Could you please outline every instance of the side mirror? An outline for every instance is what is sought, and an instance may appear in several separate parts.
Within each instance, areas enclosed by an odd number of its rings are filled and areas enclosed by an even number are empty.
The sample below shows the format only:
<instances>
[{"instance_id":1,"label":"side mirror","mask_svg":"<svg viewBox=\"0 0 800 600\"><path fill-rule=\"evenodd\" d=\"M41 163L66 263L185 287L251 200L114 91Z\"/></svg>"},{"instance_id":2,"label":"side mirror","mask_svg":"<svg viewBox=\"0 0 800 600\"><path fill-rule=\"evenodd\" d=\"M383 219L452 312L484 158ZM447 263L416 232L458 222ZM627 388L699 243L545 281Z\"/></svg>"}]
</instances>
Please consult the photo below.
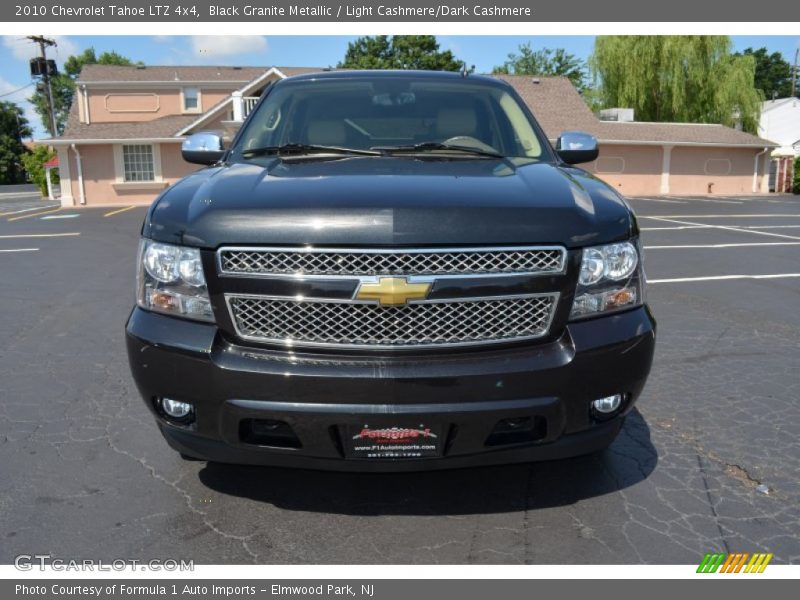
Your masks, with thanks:
<instances>
[{"instance_id":1,"label":"side mirror","mask_svg":"<svg viewBox=\"0 0 800 600\"><path fill-rule=\"evenodd\" d=\"M182 158L187 162L205 165L211 165L219 161L225 153L222 136L213 132L200 132L192 135L182 142Z\"/></svg>"},{"instance_id":2,"label":"side mirror","mask_svg":"<svg viewBox=\"0 0 800 600\"><path fill-rule=\"evenodd\" d=\"M599 153L598 143L595 137L587 133L575 131L568 131L562 133L557 142L556 151L560 158L568 164L576 164L590 162L596 159Z\"/></svg>"}]
</instances>

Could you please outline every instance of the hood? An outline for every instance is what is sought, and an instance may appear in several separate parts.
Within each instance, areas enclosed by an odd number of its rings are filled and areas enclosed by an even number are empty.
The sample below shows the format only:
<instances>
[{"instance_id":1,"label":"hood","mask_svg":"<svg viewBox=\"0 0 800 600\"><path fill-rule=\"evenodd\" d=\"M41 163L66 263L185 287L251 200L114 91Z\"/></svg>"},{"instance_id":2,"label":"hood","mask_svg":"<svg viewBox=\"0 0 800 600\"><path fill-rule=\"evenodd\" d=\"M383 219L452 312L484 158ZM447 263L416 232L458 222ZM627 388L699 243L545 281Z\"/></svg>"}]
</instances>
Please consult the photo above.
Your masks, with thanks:
<instances>
[{"instance_id":1,"label":"hood","mask_svg":"<svg viewBox=\"0 0 800 600\"><path fill-rule=\"evenodd\" d=\"M537 244L558 244L573 247L604 243L627 238L635 232L635 221L627 205L613 189L581 169L525 160L416 158L410 157L351 157L331 159L265 159L260 163L237 163L198 171L168 188L152 206L144 227L144 235L162 241L212 249L225 244L325 245L348 246L423 246Z\"/></svg>"}]
</instances>

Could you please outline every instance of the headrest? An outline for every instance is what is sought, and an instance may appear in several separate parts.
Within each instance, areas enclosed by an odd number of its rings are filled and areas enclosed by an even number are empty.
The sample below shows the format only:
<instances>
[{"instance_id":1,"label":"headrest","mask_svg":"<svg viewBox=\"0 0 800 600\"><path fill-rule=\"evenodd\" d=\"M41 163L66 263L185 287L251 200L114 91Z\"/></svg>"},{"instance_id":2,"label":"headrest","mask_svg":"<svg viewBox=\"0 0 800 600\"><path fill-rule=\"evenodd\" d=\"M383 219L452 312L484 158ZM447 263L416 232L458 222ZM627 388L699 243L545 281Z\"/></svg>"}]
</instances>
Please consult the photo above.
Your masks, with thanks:
<instances>
[{"instance_id":1,"label":"headrest","mask_svg":"<svg viewBox=\"0 0 800 600\"><path fill-rule=\"evenodd\" d=\"M475 112L469 109L451 108L439 109L437 116L436 127L437 134L444 138L449 138L457 136L474 136L477 129L477 124Z\"/></svg>"},{"instance_id":2,"label":"headrest","mask_svg":"<svg viewBox=\"0 0 800 600\"><path fill-rule=\"evenodd\" d=\"M308 143L318 145L341 146L346 144L346 131L344 123L340 120L321 120L319 121L313 121L309 124L307 134Z\"/></svg>"}]
</instances>

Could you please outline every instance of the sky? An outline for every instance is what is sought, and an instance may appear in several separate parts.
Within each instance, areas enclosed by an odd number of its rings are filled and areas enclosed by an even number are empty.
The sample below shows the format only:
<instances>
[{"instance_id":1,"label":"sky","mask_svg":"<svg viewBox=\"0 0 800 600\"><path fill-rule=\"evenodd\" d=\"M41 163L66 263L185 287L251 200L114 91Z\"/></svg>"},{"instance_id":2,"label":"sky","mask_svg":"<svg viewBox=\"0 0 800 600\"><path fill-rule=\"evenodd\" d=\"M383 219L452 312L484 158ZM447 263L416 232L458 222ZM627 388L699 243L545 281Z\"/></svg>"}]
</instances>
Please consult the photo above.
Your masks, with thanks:
<instances>
[{"instance_id":1,"label":"sky","mask_svg":"<svg viewBox=\"0 0 800 600\"><path fill-rule=\"evenodd\" d=\"M200 64L253 66L309 66L316 67L335 66L344 56L348 44L356 36L53 36L58 45L49 51L48 56L57 60L59 68L67 57L92 46L98 54L112 50L135 61L141 61L148 65ZM491 72L492 68L503 63L509 53L516 51L519 46L530 42L533 48L562 48L583 59L588 58L593 48L595 36L437 36L440 47L451 51L479 73ZM12 101L22 106L34 130L34 137L44 137L44 131L39 119L26 99L32 92L28 60L38 53L38 47L21 36L0 36L0 101ZM734 49L740 51L748 47L767 47L770 52L779 51L790 63L800 45L800 36L732 36Z\"/></svg>"}]
</instances>

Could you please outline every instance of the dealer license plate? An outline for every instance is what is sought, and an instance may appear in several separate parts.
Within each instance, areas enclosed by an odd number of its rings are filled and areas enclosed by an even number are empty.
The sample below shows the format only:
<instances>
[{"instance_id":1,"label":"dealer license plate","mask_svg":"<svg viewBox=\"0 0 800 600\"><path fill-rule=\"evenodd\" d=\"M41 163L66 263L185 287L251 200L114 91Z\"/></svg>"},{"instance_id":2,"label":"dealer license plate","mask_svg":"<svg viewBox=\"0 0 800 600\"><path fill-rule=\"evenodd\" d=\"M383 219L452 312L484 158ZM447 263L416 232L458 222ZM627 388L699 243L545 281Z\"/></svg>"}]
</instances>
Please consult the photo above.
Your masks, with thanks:
<instances>
[{"instance_id":1,"label":"dealer license plate","mask_svg":"<svg viewBox=\"0 0 800 600\"><path fill-rule=\"evenodd\" d=\"M359 426L345 426L345 450L347 458L372 459L404 459L427 458L441 456L442 452L443 439L441 426L433 426L422 423L407 425L393 425L387 426L365 423Z\"/></svg>"}]
</instances>

